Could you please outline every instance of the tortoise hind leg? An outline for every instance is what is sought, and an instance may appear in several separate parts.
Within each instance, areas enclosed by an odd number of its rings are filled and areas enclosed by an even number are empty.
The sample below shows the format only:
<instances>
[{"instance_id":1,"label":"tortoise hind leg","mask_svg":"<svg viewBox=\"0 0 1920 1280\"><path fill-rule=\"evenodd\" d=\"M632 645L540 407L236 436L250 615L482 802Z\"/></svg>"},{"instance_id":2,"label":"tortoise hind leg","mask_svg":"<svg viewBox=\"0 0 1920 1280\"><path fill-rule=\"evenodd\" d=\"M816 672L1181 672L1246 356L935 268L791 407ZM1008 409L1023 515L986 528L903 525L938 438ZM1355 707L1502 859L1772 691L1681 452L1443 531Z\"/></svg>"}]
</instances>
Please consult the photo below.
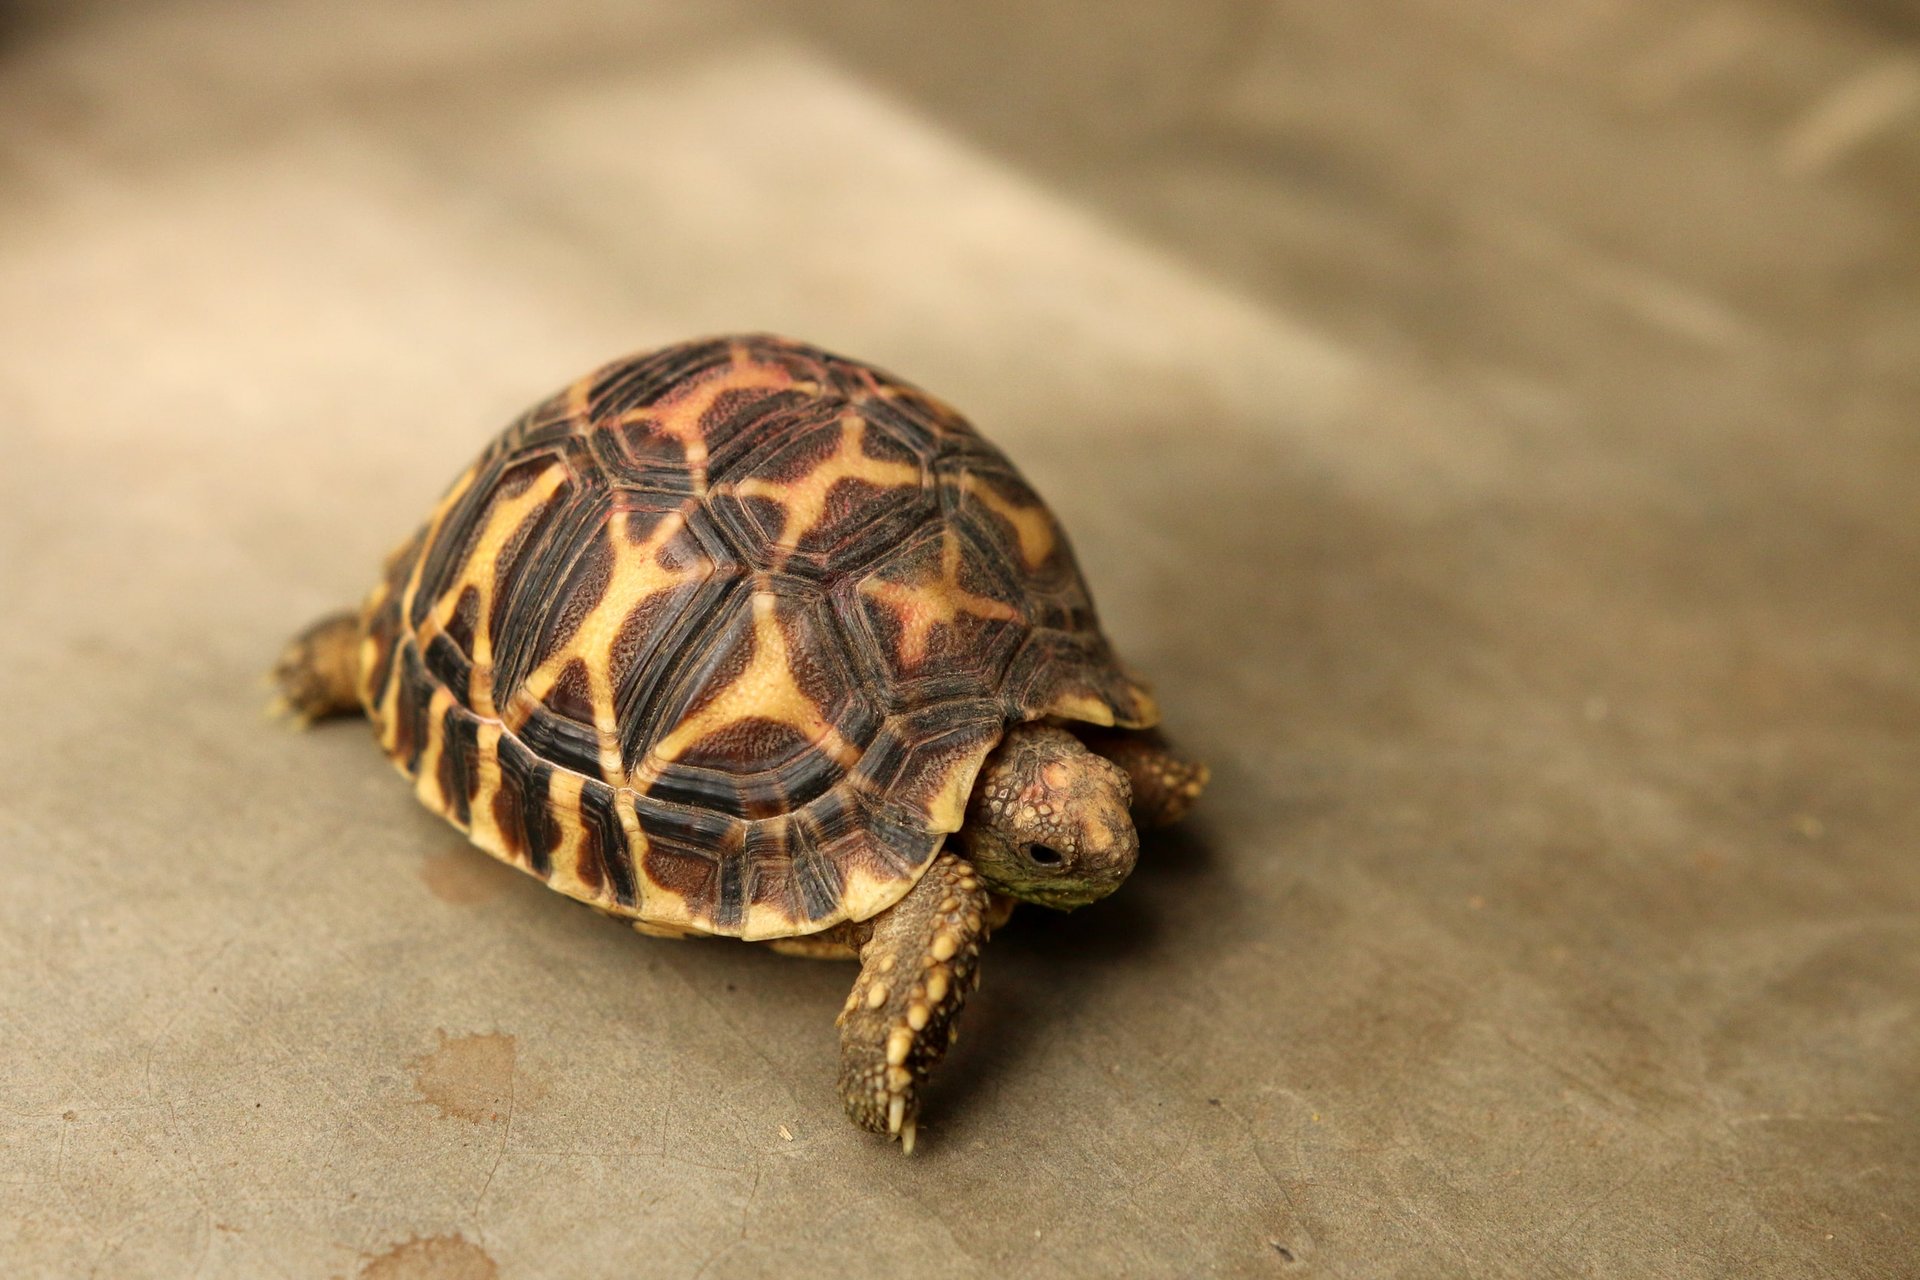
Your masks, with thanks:
<instances>
[{"instance_id":1,"label":"tortoise hind leg","mask_svg":"<svg viewBox=\"0 0 1920 1280\"><path fill-rule=\"evenodd\" d=\"M357 687L359 674L360 620L356 612L344 611L323 617L296 636L283 651L271 674L279 693L271 709L292 715L302 726L329 716L358 712L361 708Z\"/></svg>"},{"instance_id":2,"label":"tortoise hind leg","mask_svg":"<svg viewBox=\"0 0 1920 1280\"><path fill-rule=\"evenodd\" d=\"M873 920L871 934L859 951L863 967L840 1017L842 1057L839 1085L849 1118L865 1130L900 1139L904 1152L912 1152L922 1091L950 1044L957 1038L956 1018L978 979L978 956L991 916L990 896L966 860L943 852L905 897Z\"/></svg>"},{"instance_id":3,"label":"tortoise hind leg","mask_svg":"<svg viewBox=\"0 0 1920 1280\"><path fill-rule=\"evenodd\" d=\"M1158 828L1176 823L1186 816L1211 779L1209 767L1184 756L1158 730L1091 732L1083 736L1088 748L1114 762L1126 772L1132 785L1132 813L1138 825Z\"/></svg>"}]
</instances>

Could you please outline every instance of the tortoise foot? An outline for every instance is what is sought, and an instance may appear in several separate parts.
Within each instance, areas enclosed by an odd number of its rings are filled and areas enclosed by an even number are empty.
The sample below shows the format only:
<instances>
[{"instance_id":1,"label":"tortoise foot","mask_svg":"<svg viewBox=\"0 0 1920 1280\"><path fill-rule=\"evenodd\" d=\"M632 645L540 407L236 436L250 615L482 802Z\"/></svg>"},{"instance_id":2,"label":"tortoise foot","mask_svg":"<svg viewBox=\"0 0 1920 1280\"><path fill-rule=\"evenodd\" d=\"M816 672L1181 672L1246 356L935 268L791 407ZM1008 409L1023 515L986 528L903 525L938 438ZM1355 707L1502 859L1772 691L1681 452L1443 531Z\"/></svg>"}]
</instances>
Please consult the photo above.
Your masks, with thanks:
<instances>
[{"instance_id":1,"label":"tortoise foot","mask_svg":"<svg viewBox=\"0 0 1920 1280\"><path fill-rule=\"evenodd\" d=\"M991 912L990 898L970 864L952 853L943 853L904 899L875 919L872 935L860 952L863 968L841 1015L842 1063L839 1085L849 1118L863 1129L900 1141L905 1154L913 1151L922 1090L950 1045L957 1039L956 1018L978 980L978 958Z\"/></svg>"},{"instance_id":2,"label":"tortoise foot","mask_svg":"<svg viewBox=\"0 0 1920 1280\"><path fill-rule=\"evenodd\" d=\"M1141 732L1090 733L1085 735L1088 747L1112 761L1126 771L1132 786L1132 811L1139 826L1160 827L1175 824L1188 814L1211 779L1208 766L1185 757L1157 730Z\"/></svg>"},{"instance_id":3,"label":"tortoise foot","mask_svg":"<svg viewBox=\"0 0 1920 1280\"><path fill-rule=\"evenodd\" d=\"M283 651L270 676L279 692L269 708L270 713L288 715L303 727L323 718L360 711L357 685L360 630L358 614L342 611L323 618L300 633Z\"/></svg>"}]
</instances>

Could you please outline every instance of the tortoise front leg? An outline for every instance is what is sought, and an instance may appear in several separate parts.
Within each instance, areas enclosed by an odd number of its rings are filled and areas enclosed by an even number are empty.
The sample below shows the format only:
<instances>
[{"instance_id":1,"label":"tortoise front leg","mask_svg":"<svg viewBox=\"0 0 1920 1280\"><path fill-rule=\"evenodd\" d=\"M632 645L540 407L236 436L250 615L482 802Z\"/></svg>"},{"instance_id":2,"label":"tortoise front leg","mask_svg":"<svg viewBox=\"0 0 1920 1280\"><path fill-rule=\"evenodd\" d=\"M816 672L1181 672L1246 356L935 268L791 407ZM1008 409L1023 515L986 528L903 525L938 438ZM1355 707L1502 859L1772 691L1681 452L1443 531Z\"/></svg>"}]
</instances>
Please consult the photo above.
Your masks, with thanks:
<instances>
[{"instance_id":1,"label":"tortoise front leg","mask_svg":"<svg viewBox=\"0 0 1920 1280\"><path fill-rule=\"evenodd\" d=\"M842 1057L839 1087L850 1119L864 1129L899 1139L905 1152L912 1152L922 1089L958 1032L954 1024L968 994L977 984L978 955L991 918L990 895L969 863L953 853L942 853L907 895L871 922L871 933L859 952L863 967L840 1018Z\"/></svg>"},{"instance_id":2,"label":"tortoise front leg","mask_svg":"<svg viewBox=\"0 0 1920 1280\"><path fill-rule=\"evenodd\" d=\"M271 710L290 714L303 725L334 715L361 711L357 688L359 669L360 622L356 612L344 611L326 616L305 629L285 648L271 675L280 692Z\"/></svg>"},{"instance_id":3,"label":"tortoise front leg","mask_svg":"<svg viewBox=\"0 0 1920 1280\"><path fill-rule=\"evenodd\" d=\"M1174 824L1186 816L1211 779L1209 767L1184 756L1158 730L1093 732L1084 736L1088 748L1114 762L1125 771L1132 785L1131 810L1137 825L1157 827Z\"/></svg>"}]
</instances>

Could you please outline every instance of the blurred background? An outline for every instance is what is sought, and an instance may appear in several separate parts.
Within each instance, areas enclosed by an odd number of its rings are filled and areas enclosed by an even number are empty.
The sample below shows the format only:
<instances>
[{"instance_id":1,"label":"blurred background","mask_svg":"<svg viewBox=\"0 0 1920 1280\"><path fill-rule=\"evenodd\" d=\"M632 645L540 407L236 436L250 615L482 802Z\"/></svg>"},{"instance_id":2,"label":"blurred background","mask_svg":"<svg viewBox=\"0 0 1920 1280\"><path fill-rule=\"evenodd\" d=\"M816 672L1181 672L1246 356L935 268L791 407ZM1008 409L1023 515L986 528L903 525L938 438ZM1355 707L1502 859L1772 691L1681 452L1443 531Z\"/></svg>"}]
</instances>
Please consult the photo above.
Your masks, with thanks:
<instances>
[{"instance_id":1,"label":"blurred background","mask_svg":"<svg viewBox=\"0 0 1920 1280\"><path fill-rule=\"evenodd\" d=\"M10 1274L227 1275L924 1274L1793 1277L1914 1275L1920 1252L1920 677L1920 7L1898 0L1441 0L978 3L13 3L0 19L0 777L0 1256ZM308 617L353 599L446 482L513 412L605 358L702 332L781 330L886 366L956 402L1017 460L1071 530L1116 644L1156 681L1173 730L1217 771L1194 830L1150 849L1128 893L1067 919L1024 915L1001 936L911 1163L852 1132L836 1114L830 1020L852 974L729 946L638 941L472 853L409 798L355 729L291 736L260 724L257 672Z\"/></svg>"}]
</instances>

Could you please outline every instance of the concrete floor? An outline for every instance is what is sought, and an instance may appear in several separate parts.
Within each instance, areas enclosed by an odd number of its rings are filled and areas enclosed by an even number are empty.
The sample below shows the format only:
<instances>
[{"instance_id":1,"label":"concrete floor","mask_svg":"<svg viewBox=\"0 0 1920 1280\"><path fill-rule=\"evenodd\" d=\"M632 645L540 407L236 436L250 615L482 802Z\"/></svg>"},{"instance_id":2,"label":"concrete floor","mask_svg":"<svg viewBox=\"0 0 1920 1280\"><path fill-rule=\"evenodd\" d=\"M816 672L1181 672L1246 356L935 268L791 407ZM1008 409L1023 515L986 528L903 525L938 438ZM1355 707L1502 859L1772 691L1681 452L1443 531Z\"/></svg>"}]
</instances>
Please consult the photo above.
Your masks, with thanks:
<instances>
[{"instance_id":1,"label":"concrete floor","mask_svg":"<svg viewBox=\"0 0 1920 1280\"><path fill-rule=\"evenodd\" d=\"M1894 2L1492 4L1489 0L928 7L827 0L771 5L358 4L13 5L0 32L0 706L0 1269L12 1276L778 1276L1899 1277L1920 1275L1920 605L1920 12ZM1067 919L1028 913L1000 936L911 1160L847 1127L833 1093L834 1016L852 972L727 944L642 940L486 860L415 804L358 727L295 735L261 721L258 676L287 632L368 587L379 559L490 432L523 404L605 357L698 332L783 329L885 364L962 404L1024 467L1072 531L1113 633L1218 780L1193 828L1154 845L1121 895Z\"/></svg>"}]
</instances>

